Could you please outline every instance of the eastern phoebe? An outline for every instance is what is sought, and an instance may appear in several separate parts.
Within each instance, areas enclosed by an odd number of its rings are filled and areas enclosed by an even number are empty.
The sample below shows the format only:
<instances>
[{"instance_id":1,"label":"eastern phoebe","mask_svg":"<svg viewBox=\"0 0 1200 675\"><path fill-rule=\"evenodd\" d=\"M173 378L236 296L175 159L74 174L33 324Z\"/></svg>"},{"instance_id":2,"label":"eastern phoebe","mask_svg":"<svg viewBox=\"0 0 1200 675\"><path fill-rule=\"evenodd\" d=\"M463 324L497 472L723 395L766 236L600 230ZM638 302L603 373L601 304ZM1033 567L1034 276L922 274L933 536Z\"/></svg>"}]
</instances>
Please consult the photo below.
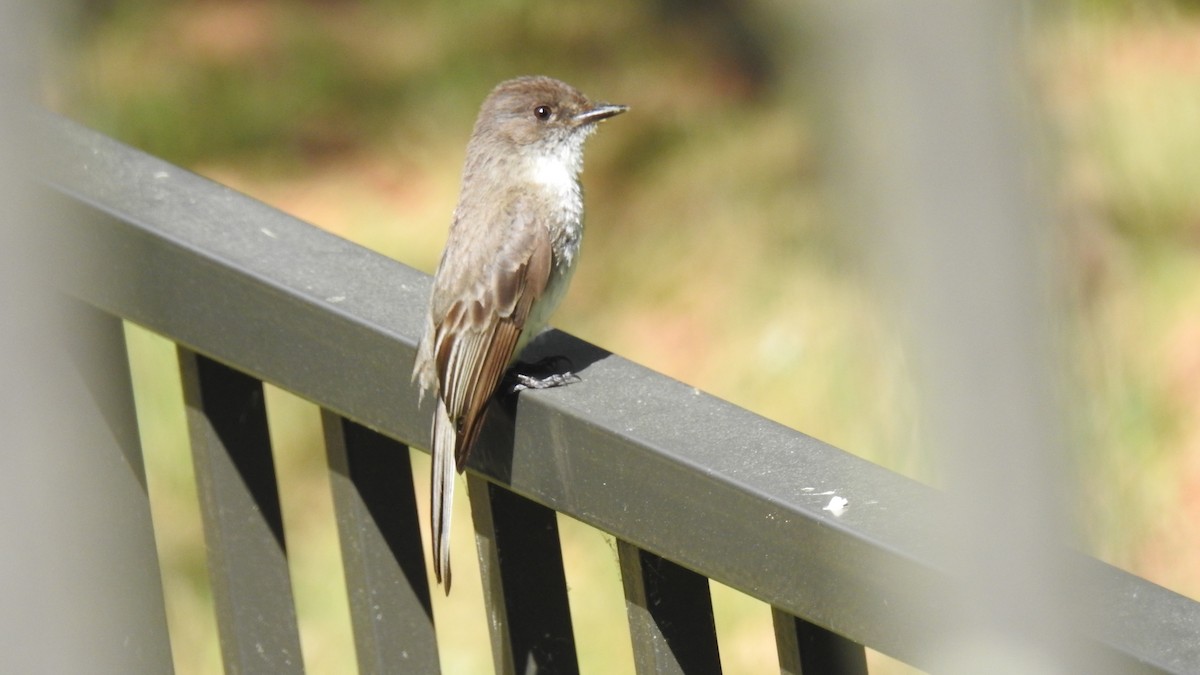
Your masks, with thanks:
<instances>
[{"instance_id":1,"label":"eastern phoebe","mask_svg":"<svg viewBox=\"0 0 1200 675\"><path fill-rule=\"evenodd\" d=\"M601 121L625 111L627 106L592 102L568 84L546 77L523 77L500 83L484 101L468 144L461 191L442 258L436 271L425 330L418 349L412 377L421 385L421 396L432 388L438 400L432 426L432 544L435 575L449 593L450 583L449 540L455 472L461 472L482 424L486 407L507 369L528 341L540 332L565 291L573 272L583 232L583 202L579 180L584 142ZM541 386L543 381L526 377L520 381L527 387ZM545 380L548 387L561 382L561 378Z\"/></svg>"}]
</instances>

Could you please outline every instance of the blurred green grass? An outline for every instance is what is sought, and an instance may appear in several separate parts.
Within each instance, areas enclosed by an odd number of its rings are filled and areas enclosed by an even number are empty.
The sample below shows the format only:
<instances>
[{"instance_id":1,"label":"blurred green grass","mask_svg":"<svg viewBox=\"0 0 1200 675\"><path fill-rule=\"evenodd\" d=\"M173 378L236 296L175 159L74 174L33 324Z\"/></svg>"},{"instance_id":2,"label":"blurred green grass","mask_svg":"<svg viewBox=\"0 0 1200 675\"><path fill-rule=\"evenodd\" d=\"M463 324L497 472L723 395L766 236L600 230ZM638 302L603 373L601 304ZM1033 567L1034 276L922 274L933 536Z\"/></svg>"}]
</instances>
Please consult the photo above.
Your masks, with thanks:
<instances>
[{"instance_id":1,"label":"blurred green grass","mask_svg":"<svg viewBox=\"0 0 1200 675\"><path fill-rule=\"evenodd\" d=\"M430 272L437 261L455 199L465 142L480 100L498 80L533 71L562 77L597 98L633 105L631 113L608 124L590 143L585 174L589 222L582 266L555 325L641 363L913 477L936 482L933 460L924 453L903 343L825 199L820 148L769 35L770 16L713 3L545 2L396 3L364 1L163 2L110 0L90 3L73 20L45 96L51 106L142 149L219 180L297 216ZM1065 324L1071 354L1084 546L1110 561L1188 595L1200 598L1200 459L1200 132L1200 17L1173 3L1076 2L1036 29L1030 57L1043 119L1056 138L1057 171L1048 187L1059 206L1064 279L1073 291ZM220 672L171 345L131 326L129 332L177 665L181 673ZM312 672L352 673L351 646L323 459L312 406L274 389L268 398L293 568L306 662ZM628 672L630 659L612 542L599 532L562 518L564 546L584 672ZM774 664L768 608L713 585L726 672L761 672ZM434 592L446 672L486 672L489 662L479 589L463 583L449 600ZM473 543L465 529L455 541L455 560L473 565ZM419 495L426 493L427 456L413 453Z\"/></svg>"}]
</instances>

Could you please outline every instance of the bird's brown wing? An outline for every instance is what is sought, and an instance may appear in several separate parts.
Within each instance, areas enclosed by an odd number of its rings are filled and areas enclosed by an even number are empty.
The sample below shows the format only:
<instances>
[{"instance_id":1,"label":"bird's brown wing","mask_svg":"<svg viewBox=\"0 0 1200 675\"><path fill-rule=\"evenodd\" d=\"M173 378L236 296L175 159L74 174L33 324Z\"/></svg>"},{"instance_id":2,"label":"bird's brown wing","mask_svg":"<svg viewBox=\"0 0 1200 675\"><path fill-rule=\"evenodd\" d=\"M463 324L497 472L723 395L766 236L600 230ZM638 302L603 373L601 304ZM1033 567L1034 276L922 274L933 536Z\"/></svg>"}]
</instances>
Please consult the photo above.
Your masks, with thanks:
<instances>
[{"instance_id":1,"label":"bird's brown wing","mask_svg":"<svg viewBox=\"0 0 1200 675\"><path fill-rule=\"evenodd\" d=\"M484 249L482 258L466 263L470 266L448 271L458 277L436 280L434 284L448 283L460 290L440 318L435 317L432 354L438 381L438 405L434 415L431 523L434 542L435 574L448 593L450 586L449 537L455 471L461 472L479 432L488 403L513 355L531 308L546 289L552 267L552 248L547 224L528 220L531 210L515 199L508 208L498 213L499 221L490 223L487 233L498 245Z\"/></svg>"},{"instance_id":2,"label":"bird's brown wing","mask_svg":"<svg viewBox=\"0 0 1200 675\"><path fill-rule=\"evenodd\" d=\"M461 471L479 431L485 409L514 353L532 306L545 290L551 269L552 253L547 229L539 223L532 227L512 227L512 235L491 272L482 279L477 292L453 302L443 319L436 327L433 353L440 386L440 397L445 402L447 414L456 426L455 461L457 470Z\"/></svg>"}]
</instances>

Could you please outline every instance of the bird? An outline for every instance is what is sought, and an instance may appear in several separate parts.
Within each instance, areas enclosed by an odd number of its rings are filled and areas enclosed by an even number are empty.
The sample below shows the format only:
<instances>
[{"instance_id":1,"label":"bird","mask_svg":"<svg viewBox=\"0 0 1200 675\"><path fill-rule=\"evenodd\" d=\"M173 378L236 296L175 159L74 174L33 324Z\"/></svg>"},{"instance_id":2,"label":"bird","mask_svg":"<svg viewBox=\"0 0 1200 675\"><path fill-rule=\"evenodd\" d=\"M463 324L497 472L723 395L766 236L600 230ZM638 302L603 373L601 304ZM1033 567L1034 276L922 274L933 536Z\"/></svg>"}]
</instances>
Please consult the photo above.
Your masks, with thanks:
<instances>
[{"instance_id":1,"label":"bird","mask_svg":"<svg viewBox=\"0 0 1200 675\"><path fill-rule=\"evenodd\" d=\"M545 327L548 318L562 298L576 267L583 230L583 199L580 181L584 143L600 122L626 111L626 105L593 102L569 84L547 76L525 76L501 82L485 97L468 143L459 196L445 246L435 273L424 330L418 346L411 379L420 386L419 404L430 391L437 401L432 421L431 528L433 565L436 579L449 595L451 578L449 545L455 473L461 473L479 433L488 404L524 346ZM566 372L543 377L517 373L514 390L555 386L579 379Z\"/></svg>"}]
</instances>

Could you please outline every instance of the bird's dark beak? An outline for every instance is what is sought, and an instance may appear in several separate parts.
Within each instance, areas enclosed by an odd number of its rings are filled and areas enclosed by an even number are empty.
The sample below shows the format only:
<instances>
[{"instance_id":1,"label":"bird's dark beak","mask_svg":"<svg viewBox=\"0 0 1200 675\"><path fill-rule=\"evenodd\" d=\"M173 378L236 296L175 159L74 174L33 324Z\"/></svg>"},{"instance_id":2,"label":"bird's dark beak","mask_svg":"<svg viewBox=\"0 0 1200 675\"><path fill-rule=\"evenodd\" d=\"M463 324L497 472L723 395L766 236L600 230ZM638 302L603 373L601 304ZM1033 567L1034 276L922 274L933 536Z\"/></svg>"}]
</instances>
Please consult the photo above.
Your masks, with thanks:
<instances>
[{"instance_id":1,"label":"bird's dark beak","mask_svg":"<svg viewBox=\"0 0 1200 675\"><path fill-rule=\"evenodd\" d=\"M629 109L627 105L601 103L576 115L572 119L577 126L595 123L622 113Z\"/></svg>"}]
</instances>

